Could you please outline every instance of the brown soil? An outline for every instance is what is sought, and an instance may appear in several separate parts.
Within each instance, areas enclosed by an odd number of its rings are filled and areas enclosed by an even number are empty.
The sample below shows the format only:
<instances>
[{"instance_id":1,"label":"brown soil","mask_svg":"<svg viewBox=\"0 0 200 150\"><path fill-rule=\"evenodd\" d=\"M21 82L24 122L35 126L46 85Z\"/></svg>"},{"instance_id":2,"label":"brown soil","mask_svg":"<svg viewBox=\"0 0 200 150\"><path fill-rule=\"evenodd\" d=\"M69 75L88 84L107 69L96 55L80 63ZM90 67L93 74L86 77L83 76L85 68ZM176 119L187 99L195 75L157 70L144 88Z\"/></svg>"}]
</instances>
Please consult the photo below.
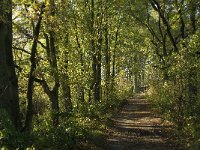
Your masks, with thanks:
<instances>
[{"instance_id":1,"label":"brown soil","mask_svg":"<svg viewBox=\"0 0 200 150\"><path fill-rule=\"evenodd\" d=\"M107 131L107 137L102 145L103 148L98 149L113 150L180 150L185 149L180 146L175 139L174 135L173 126L172 124L157 117L152 113L151 106L150 102L144 98L141 94L134 97L128 100L128 104L124 105L122 109L111 118L112 122Z\"/></svg>"}]
</instances>

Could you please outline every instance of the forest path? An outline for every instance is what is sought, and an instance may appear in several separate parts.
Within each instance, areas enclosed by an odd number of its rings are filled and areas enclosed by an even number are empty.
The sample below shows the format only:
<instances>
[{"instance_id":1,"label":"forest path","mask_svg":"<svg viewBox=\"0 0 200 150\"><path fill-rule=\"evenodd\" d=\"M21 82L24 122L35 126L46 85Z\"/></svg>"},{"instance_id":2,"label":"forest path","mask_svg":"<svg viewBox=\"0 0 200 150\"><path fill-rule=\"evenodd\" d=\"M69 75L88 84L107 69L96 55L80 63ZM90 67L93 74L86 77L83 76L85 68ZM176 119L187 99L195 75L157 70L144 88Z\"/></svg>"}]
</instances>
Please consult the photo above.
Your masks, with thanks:
<instances>
[{"instance_id":1,"label":"forest path","mask_svg":"<svg viewBox=\"0 0 200 150\"><path fill-rule=\"evenodd\" d=\"M168 122L164 121L160 118L156 117L152 112L150 102L144 98L143 94L137 94L134 98L128 99L128 103L122 108L120 112L117 113L111 118L113 123L108 129L108 135L103 149L110 150L180 150L184 148L182 148L172 140L173 126Z\"/></svg>"}]
</instances>

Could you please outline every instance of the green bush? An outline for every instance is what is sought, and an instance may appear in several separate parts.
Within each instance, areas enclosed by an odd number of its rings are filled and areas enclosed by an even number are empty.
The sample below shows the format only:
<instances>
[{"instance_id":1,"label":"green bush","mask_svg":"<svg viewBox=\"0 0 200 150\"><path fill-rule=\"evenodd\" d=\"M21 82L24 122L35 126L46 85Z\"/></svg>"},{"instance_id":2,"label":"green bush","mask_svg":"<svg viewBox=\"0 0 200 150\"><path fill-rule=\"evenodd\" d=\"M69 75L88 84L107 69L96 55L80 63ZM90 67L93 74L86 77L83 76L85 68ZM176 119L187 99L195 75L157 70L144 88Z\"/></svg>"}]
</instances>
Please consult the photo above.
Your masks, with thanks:
<instances>
[{"instance_id":1,"label":"green bush","mask_svg":"<svg viewBox=\"0 0 200 150\"><path fill-rule=\"evenodd\" d=\"M35 138L32 134L22 133L15 130L15 128L12 123L8 116L8 115L5 110L0 110L0 115L1 113L0 120L0 142L1 148L14 149L24 149L28 147L32 147L33 144L35 140Z\"/></svg>"}]
</instances>

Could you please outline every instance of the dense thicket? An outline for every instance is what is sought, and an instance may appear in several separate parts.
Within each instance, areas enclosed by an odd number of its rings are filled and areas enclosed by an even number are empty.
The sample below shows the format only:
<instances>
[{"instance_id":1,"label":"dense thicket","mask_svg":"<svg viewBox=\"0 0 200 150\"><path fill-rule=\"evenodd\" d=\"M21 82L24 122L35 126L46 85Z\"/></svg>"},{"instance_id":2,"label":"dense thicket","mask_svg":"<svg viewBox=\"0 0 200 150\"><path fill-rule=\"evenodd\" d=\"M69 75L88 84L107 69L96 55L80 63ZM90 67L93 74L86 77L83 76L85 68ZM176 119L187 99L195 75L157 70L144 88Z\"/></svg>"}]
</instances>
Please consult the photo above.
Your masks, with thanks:
<instances>
[{"instance_id":1,"label":"dense thicket","mask_svg":"<svg viewBox=\"0 0 200 150\"><path fill-rule=\"evenodd\" d=\"M11 149L32 147L38 149L71 149L80 145L80 141L84 141L98 129L103 127L98 123L108 117L109 112L118 106L124 98L135 92L139 92L148 86L148 94L155 104L156 112L175 124L181 139L187 139L185 143L192 146L200 137L199 115L200 111L199 79L200 65L199 59L200 53L199 46L200 34L199 25L200 15L199 11L200 5L199 0L143 0L28 0L0 0L0 126L0 147Z\"/></svg>"}]
</instances>

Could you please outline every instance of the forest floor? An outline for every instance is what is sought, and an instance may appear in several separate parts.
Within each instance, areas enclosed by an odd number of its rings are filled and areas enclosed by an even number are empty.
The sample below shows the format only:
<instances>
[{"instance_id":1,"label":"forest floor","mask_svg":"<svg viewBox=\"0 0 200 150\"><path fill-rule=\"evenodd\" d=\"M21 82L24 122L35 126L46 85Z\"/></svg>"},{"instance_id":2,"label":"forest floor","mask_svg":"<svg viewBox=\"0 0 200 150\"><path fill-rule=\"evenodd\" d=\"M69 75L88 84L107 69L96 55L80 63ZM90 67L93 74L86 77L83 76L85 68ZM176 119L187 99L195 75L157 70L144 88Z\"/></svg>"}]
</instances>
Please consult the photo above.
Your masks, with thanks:
<instances>
[{"instance_id":1,"label":"forest floor","mask_svg":"<svg viewBox=\"0 0 200 150\"><path fill-rule=\"evenodd\" d=\"M116 113L115 113L111 119L111 122L106 130L105 137L100 137L95 140L96 145L99 145L95 148L90 149L117 150L184 150L184 148L178 143L174 134L173 125L167 121L160 118L153 114L151 105L150 101L146 100L142 94L138 94L132 98L128 99L126 104ZM104 138L104 140L101 139Z\"/></svg>"}]
</instances>

